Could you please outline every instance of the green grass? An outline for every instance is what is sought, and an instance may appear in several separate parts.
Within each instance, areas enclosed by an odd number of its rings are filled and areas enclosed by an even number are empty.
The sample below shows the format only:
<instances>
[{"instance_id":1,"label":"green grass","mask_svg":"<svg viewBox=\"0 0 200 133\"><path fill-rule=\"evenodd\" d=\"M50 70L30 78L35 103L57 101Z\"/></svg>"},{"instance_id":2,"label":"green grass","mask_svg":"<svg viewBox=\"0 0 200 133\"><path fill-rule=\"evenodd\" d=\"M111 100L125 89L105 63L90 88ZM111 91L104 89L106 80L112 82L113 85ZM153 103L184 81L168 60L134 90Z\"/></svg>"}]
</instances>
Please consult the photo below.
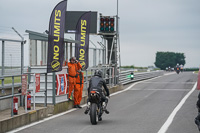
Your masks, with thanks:
<instances>
[{"instance_id":1,"label":"green grass","mask_svg":"<svg viewBox=\"0 0 200 133\"><path fill-rule=\"evenodd\" d=\"M199 71L196 71L194 72L198 74Z\"/></svg>"},{"instance_id":2,"label":"green grass","mask_svg":"<svg viewBox=\"0 0 200 133\"><path fill-rule=\"evenodd\" d=\"M4 84L12 84L12 77L6 77L4 80ZM14 83L21 83L21 76L17 77L14 77ZM2 80L0 80L0 84L2 84Z\"/></svg>"}]
</instances>

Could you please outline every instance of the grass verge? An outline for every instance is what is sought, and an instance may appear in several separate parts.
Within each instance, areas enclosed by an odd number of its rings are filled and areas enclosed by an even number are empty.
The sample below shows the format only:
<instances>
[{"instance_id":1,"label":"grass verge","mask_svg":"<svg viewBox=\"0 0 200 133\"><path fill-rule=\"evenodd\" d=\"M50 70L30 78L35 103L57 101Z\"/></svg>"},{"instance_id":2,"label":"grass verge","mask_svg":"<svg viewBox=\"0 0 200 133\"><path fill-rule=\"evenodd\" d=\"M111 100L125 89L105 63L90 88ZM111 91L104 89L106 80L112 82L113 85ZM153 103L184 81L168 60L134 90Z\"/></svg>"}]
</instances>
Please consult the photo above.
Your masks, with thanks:
<instances>
[{"instance_id":1,"label":"grass verge","mask_svg":"<svg viewBox=\"0 0 200 133\"><path fill-rule=\"evenodd\" d=\"M12 77L6 77L4 80L4 84L12 84ZM17 77L14 77L14 83L21 83L21 76ZM0 84L2 84L2 80L0 80Z\"/></svg>"}]
</instances>

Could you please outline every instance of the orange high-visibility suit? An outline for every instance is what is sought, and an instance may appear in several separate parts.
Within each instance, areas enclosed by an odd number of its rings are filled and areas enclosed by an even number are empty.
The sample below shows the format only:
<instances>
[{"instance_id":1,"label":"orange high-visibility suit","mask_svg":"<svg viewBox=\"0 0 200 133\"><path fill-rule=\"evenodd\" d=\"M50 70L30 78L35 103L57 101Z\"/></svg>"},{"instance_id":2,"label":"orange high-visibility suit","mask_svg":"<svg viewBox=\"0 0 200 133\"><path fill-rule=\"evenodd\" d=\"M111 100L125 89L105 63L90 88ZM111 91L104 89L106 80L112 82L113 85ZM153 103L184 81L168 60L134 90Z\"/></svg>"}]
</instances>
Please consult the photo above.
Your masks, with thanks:
<instances>
[{"instance_id":1,"label":"orange high-visibility suit","mask_svg":"<svg viewBox=\"0 0 200 133\"><path fill-rule=\"evenodd\" d=\"M69 62L68 65L68 71L69 85L69 90L68 94L69 92L68 96L70 99L71 95L71 94L73 90L74 89L76 84L76 80L77 70L80 70L82 67L80 63L79 62L77 63L73 63Z\"/></svg>"},{"instance_id":2,"label":"orange high-visibility suit","mask_svg":"<svg viewBox=\"0 0 200 133\"><path fill-rule=\"evenodd\" d=\"M74 91L74 105L80 105L80 103L82 99L82 94L84 83L84 77L83 72L78 72L78 75L76 79L76 85Z\"/></svg>"}]
</instances>

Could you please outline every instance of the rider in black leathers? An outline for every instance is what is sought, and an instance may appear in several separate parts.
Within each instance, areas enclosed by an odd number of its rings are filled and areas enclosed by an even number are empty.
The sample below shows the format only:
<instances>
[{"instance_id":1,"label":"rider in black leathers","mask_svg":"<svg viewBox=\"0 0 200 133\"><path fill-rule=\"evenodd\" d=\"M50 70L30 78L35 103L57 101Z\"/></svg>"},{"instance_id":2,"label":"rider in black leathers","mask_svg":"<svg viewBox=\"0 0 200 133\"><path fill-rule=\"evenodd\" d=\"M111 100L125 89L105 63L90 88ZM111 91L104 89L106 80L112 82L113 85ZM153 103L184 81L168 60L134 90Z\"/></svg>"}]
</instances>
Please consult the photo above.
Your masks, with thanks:
<instances>
[{"instance_id":1,"label":"rider in black leathers","mask_svg":"<svg viewBox=\"0 0 200 133\"><path fill-rule=\"evenodd\" d=\"M102 74L103 74L101 70L95 70L94 76L90 79L89 83L88 92L88 96L90 96L89 93L90 95L90 91L94 90L99 92L100 93L102 102L106 102L104 103L106 104L104 108L105 113L109 114L108 113L110 112L106 109L107 102L108 104L108 99L106 97L107 95L109 98L109 90L104 79L102 78ZM86 114L88 113L89 109L89 107L87 107L85 113ZM106 92L106 96L105 95L103 91L102 86L103 86ZM90 100L90 97L88 97L87 102L91 101Z\"/></svg>"},{"instance_id":2,"label":"rider in black leathers","mask_svg":"<svg viewBox=\"0 0 200 133\"><path fill-rule=\"evenodd\" d=\"M178 62L175 69L177 72L177 68L179 68L178 70L180 71L180 66Z\"/></svg>"}]
</instances>

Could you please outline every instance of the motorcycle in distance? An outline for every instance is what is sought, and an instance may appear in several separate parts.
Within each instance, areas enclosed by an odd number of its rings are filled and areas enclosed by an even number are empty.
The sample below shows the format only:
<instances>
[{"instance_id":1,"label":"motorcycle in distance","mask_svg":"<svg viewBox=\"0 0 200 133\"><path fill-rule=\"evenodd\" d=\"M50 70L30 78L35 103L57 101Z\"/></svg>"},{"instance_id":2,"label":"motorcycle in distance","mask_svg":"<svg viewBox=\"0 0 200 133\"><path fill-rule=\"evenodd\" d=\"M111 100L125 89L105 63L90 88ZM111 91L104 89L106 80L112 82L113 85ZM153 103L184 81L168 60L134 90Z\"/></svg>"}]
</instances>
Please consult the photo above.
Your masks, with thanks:
<instances>
[{"instance_id":1,"label":"motorcycle in distance","mask_svg":"<svg viewBox=\"0 0 200 133\"><path fill-rule=\"evenodd\" d=\"M103 103L105 103L104 101L102 104L101 97L98 91L93 91L95 90L91 91L90 92L90 96L89 101L88 103L90 107L89 111L90 119L92 125L96 125L98 121L102 121L102 117L101 117L104 112L103 107Z\"/></svg>"},{"instance_id":2,"label":"motorcycle in distance","mask_svg":"<svg viewBox=\"0 0 200 133\"><path fill-rule=\"evenodd\" d=\"M176 69L176 73L179 74L180 72L180 68L178 66Z\"/></svg>"}]
</instances>

